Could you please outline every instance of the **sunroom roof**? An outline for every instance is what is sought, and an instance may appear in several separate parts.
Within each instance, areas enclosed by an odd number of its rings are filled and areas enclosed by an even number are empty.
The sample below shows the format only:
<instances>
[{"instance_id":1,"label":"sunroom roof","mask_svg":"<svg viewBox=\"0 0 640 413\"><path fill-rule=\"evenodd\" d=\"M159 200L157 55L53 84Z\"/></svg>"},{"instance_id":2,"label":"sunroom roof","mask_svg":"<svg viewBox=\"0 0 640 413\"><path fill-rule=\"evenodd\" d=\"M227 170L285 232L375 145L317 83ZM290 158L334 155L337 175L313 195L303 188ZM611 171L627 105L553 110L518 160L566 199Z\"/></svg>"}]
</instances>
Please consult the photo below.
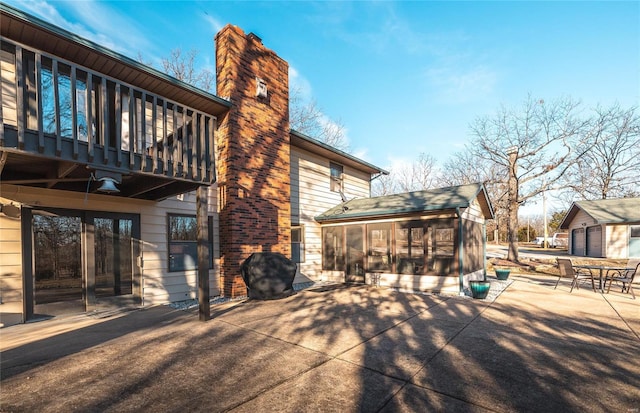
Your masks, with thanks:
<instances>
[{"instance_id":1,"label":"sunroom roof","mask_svg":"<svg viewBox=\"0 0 640 413\"><path fill-rule=\"evenodd\" d=\"M482 183L465 185L448 187L378 197L354 199L340 204L315 217L317 222L330 222L360 219L398 216L423 212L427 213L469 207L474 200L478 199L484 215L488 219L493 218L493 210Z\"/></svg>"}]
</instances>

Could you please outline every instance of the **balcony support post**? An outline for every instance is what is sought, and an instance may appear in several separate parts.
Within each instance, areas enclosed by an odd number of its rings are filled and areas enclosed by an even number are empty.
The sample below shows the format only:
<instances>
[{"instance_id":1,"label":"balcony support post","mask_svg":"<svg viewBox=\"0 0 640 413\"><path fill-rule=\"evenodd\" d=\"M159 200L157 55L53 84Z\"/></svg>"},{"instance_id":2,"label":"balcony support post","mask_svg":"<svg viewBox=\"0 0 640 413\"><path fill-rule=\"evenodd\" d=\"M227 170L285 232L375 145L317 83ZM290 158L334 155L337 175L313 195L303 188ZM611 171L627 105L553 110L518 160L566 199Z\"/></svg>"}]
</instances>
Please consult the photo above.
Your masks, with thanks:
<instances>
[{"instance_id":1,"label":"balcony support post","mask_svg":"<svg viewBox=\"0 0 640 413\"><path fill-rule=\"evenodd\" d=\"M208 215L208 186L199 186L196 192L196 211L197 233L198 280L199 321L205 321L209 320L211 316L210 311L209 268L210 259L209 254Z\"/></svg>"}]
</instances>

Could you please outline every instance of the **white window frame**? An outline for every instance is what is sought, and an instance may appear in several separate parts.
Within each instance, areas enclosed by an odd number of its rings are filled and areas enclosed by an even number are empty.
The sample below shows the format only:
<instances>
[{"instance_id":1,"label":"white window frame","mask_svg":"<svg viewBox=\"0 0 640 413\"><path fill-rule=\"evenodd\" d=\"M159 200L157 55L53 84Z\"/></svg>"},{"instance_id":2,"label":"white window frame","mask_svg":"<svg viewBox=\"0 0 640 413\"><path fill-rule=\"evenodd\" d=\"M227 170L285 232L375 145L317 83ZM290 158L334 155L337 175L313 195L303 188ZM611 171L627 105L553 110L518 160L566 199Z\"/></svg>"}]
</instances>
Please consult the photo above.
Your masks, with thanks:
<instances>
[{"instance_id":1,"label":"white window frame","mask_svg":"<svg viewBox=\"0 0 640 413\"><path fill-rule=\"evenodd\" d=\"M344 185L344 167L338 163L330 162L329 173L330 171L330 190L333 192L342 192ZM335 175L332 171L339 171L339 176Z\"/></svg>"},{"instance_id":2,"label":"white window frame","mask_svg":"<svg viewBox=\"0 0 640 413\"><path fill-rule=\"evenodd\" d=\"M292 225L291 230L291 258L293 262L300 263L305 263L305 230L304 225ZM299 232L299 237L294 237L294 233Z\"/></svg>"}]
</instances>

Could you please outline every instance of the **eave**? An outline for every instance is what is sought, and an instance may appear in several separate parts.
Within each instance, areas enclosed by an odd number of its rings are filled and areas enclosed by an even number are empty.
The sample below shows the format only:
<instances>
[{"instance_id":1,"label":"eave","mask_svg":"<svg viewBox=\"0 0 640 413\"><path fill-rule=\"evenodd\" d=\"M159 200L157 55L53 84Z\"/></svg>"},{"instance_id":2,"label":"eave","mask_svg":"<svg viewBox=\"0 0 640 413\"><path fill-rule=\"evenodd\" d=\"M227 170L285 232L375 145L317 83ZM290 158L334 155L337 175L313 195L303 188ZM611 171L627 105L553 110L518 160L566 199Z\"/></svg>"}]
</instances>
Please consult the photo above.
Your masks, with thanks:
<instances>
[{"instance_id":1,"label":"eave","mask_svg":"<svg viewBox=\"0 0 640 413\"><path fill-rule=\"evenodd\" d=\"M0 2L0 32L1 36L22 44L32 47L146 90L154 94L169 97L173 100L189 106L195 109L217 116L226 113L232 105L229 101L197 88L141 63L37 18Z\"/></svg>"},{"instance_id":2,"label":"eave","mask_svg":"<svg viewBox=\"0 0 640 413\"><path fill-rule=\"evenodd\" d=\"M349 167L371 174L378 174L389 175L388 171L369 163L356 157L317 140L295 130L291 130L290 135L291 145L319 155L328 159Z\"/></svg>"}]
</instances>

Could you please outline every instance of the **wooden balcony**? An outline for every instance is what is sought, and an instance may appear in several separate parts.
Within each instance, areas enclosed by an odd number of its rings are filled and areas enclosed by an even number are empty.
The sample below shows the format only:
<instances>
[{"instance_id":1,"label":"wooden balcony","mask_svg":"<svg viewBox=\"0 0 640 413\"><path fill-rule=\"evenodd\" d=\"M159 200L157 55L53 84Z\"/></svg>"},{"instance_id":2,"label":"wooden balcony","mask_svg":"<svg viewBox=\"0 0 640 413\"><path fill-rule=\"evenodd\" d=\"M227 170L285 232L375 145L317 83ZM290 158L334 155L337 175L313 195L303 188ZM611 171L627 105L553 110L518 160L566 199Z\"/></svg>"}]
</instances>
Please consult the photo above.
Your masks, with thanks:
<instances>
[{"instance_id":1,"label":"wooden balcony","mask_svg":"<svg viewBox=\"0 0 640 413\"><path fill-rule=\"evenodd\" d=\"M43 23L20 21L19 16L6 15L3 9L0 72L2 90L0 103L0 183L77 191L96 191L101 177L111 177L118 182L119 196L158 200L215 182L214 145L216 116L228 110L228 102L191 87L113 53L105 60L105 50L93 44L80 43L65 32L53 31ZM49 39L32 47L24 43L41 37L48 31ZM181 97L181 101L170 100L167 96ZM49 50L64 51L54 55Z\"/></svg>"}]
</instances>

